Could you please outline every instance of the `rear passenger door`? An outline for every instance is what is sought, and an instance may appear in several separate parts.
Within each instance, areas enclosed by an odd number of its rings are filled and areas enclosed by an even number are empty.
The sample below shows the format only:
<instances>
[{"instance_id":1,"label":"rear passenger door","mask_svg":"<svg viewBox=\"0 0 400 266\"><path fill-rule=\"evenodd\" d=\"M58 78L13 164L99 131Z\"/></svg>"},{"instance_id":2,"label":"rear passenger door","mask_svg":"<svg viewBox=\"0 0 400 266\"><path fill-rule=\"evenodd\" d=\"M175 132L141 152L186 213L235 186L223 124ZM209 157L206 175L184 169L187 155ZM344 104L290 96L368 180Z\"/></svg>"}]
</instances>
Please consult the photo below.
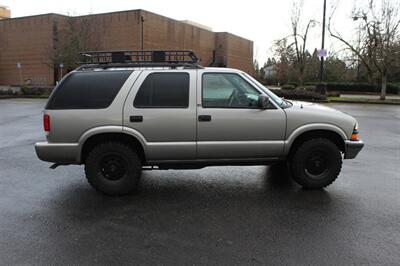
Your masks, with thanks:
<instances>
[{"instance_id":1,"label":"rear passenger door","mask_svg":"<svg viewBox=\"0 0 400 266\"><path fill-rule=\"evenodd\" d=\"M196 72L193 70L186 70L156 71L144 70L138 78L131 90L125 103L124 110L124 127L132 129L138 132L143 136L147 143L147 160L152 161L177 160L186 160L195 159L196 155Z\"/></svg>"}]
</instances>

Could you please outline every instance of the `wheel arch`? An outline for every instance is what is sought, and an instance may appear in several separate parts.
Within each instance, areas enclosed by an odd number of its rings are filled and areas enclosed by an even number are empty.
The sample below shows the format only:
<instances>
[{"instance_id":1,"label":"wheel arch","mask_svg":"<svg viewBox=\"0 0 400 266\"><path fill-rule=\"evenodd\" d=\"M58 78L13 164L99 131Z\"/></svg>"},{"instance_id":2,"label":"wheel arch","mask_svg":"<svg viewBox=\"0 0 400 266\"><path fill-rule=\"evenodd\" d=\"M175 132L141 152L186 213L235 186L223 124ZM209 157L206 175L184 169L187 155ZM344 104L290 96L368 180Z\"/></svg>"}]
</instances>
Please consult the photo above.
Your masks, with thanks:
<instances>
[{"instance_id":1,"label":"wheel arch","mask_svg":"<svg viewBox=\"0 0 400 266\"><path fill-rule=\"evenodd\" d=\"M325 125L327 126L319 127L304 128L301 130L297 130L290 136L285 144L285 154L289 156L293 153L300 144L307 140L315 138L325 138L330 140L338 147L341 152L345 153L345 144L346 134L339 128L335 126L331 125Z\"/></svg>"},{"instance_id":2,"label":"wheel arch","mask_svg":"<svg viewBox=\"0 0 400 266\"><path fill-rule=\"evenodd\" d=\"M125 143L132 147L137 153L143 164L146 162L146 158L145 141L141 138L140 134L133 134L130 132L124 131L122 127L109 127L105 128L98 128L90 130L80 138L80 148L79 159L80 163L84 163L88 153L93 147L99 143L109 141L117 141Z\"/></svg>"}]
</instances>

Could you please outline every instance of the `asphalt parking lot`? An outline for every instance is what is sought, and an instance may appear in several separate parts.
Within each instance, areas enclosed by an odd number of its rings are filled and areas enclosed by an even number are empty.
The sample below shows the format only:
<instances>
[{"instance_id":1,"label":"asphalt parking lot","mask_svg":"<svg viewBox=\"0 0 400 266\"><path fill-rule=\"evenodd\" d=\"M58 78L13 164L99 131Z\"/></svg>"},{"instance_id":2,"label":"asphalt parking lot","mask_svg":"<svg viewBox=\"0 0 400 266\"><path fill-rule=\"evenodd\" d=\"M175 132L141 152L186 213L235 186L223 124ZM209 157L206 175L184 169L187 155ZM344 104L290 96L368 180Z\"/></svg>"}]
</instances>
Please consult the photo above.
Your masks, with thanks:
<instances>
[{"instance_id":1,"label":"asphalt parking lot","mask_svg":"<svg viewBox=\"0 0 400 266\"><path fill-rule=\"evenodd\" d=\"M351 264L400 265L400 110L399 106L335 104L331 106L349 113L357 118L360 124L360 135L366 143L366 147L355 160L346 160L338 180L324 190L316 191L304 190L275 168L259 166L253 167L216 167L199 170L165 171L144 172L139 191L135 194L122 197L109 197L98 194L86 183L82 166L59 167L55 171L48 168L49 164L38 160L34 152L33 143L44 138L41 117L41 110L45 102L41 100L0 100L0 264L114 264L201 265L205 264L246 265L284 264L289 265L309 264L347 265Z\"/></svg>"}]
</instances>

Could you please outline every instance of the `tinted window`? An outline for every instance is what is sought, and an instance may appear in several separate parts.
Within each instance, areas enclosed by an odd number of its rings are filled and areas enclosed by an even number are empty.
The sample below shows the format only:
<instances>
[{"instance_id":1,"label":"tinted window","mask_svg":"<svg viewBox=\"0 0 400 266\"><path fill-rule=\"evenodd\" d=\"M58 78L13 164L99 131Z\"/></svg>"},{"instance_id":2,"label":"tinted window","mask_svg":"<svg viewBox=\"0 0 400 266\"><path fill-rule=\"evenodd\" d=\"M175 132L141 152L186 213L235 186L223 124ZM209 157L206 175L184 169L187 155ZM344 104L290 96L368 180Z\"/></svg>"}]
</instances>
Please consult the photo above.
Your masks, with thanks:
<instances>
[{"instance_id":1,"label":"tinted window","mask_svg":"<svg viewBox=\"0 0 400 266\"><path fill-rule=\"evenodd\" d=\"M140 87L134 101L134 106L140 108L184 108L188 107L189 99L189 75L186 73L153 73L148 75Z\"/></svg>"},{"instance_id":2,"label":"tinted window","mask_svg":"<svg viewBox=\"0 0 400 266\"><path fill-rule=\"evenodd\" d=\"M212 108L258 108L258 101L260 93L251 85L239 75L230 73L209 73L203 74L202 81L202 106Z\"/></svg>"},{"instance_id":3,"label":"tinted window","mask_svg":"<svg viewBox=\"0 0 400 266\"><path fill-rule=\"evenodd\" d=\"M72 73L63 80L61 84L57 87L46 108L49 109L99 109L108 107L112 102L122 86L132 72L133 71L98 71L94 72L76 72Z\"/></svg>"}]
</instances>

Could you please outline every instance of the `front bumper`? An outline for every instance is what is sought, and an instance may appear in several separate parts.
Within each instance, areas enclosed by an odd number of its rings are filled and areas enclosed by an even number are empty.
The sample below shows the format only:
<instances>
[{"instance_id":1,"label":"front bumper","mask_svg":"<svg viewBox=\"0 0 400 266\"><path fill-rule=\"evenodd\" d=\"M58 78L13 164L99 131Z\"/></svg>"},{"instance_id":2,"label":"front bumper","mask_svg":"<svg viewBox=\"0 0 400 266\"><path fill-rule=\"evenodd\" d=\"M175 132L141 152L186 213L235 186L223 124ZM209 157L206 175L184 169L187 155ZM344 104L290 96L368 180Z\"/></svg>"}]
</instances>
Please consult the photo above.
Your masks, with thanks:
<instances>
[{"instance_id":1,"label":"front bumper","mask_svg":"<svg viewBox=\"0 0 400 266\"><path fill-rule=\"evenodd\" d=\"M35 144L35 150L37 155L39 159L44 161L57 163L74 164L80 164L80 149L78 143L57 143L39 142Z\"/></svg>"},{"instance_id":2,"label":"front bumper","mask_svg":"<svg viewBox=\"0 0 400 266\"><path fill-rule=\"evenodd\" d=\"M355 158L362 149L364 146L364 142L361 140L356 140L354 141L350 140L346 140L345 143L345 154L344 159L351 159Z\"/></svg>"}]
</instances>

